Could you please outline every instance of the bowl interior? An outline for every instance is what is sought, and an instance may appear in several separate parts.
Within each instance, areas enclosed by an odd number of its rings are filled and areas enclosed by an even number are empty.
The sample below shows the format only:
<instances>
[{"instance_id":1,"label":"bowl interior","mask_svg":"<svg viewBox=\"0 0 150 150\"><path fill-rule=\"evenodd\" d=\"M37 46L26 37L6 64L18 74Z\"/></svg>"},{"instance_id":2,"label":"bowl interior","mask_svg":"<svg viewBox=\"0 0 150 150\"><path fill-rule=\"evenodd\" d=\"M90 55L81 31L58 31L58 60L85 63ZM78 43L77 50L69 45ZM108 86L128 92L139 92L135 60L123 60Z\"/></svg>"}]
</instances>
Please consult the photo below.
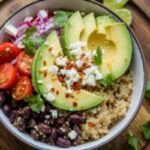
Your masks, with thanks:
<instances>
[{"instance_id":1,"label":"bowl interior","mask_svg":"<svg viewBox=\"0 0 150 150\"><path fill-rule=\"evenodd\" d=\"M123 131L130 123L135 116L141 104L144 91L145 87L145 72L143 58L141 53L140 48L133 34L130 31L133 44L133 54L132 65L131 65L133 72L134 79L133 88L132 98L130 107L125 118L112 128L108 134L100 139L96 141L86 143L75 147L68 148L66 148L71 150L84 149L90 149L98 147L103 145L111 140ZM59 9L78 10L83 11L87 13L89 12L93 12L97 15L102 15L111 14L111 12L105 8L91 1L81 0L77 0L73 1L69 0L44 0L46 1L42 1L34 2L18 11L5 22L5 24L7 24L11 23L15 25L20 21L24 19L26 15L33 15L37 13L39 9L45 9L54 10ZM28 135L20 132L15 128L11 125L7 117L3 114L2 110L0 110L0 119L5 126L16 136L20 139L28 144L33 146L39 149L50 150L48 149L55 150L61 150L64 148L59 148L54 146L50 146L41 142L35 141ZM4 41L8 38L4 32L3 27L4 29L4 25L3 25L0 30L0 43ZM119 21L119 20L113 13L112 15Z\"/></svg>"}]
</instances>

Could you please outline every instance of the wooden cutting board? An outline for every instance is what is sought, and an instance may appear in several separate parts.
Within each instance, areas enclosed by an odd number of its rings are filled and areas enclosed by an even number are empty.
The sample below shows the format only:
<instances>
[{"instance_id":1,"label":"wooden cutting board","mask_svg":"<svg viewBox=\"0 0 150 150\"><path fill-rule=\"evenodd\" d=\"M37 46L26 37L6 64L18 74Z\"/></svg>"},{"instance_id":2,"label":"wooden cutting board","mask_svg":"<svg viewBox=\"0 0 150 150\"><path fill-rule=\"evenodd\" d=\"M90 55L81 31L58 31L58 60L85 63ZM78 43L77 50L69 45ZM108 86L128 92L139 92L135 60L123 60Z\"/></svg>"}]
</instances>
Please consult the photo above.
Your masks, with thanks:
<instances>
[{"instance_id":1,"label":"wooden cutting board","mask_svg":"<svg viewBox=\"0 0 150 150\"><path fill-rule=\"evenodd\" d=\"M150 80L150 27L150 0L131 0L128 5L127 7L132 11L133 15L133 22L132 26L131 26L138 38L141 43L145 56L148 73L148 77ZM150 142L144 140L143 136L141 133L139 128L141 124L142 124L146 121L150 120L150 103L148 103L145 99L141 108L137 116L127 130L122 133L122 134L111 142L103 147L99 149L104 150L130 150L131 148L127 143L127 134L129 129L136 133L140 140L139 145L139 150L150 150ZM0 124L0 150L34 150L34 149L23 143L10 134L3 126L4 125ZM4 20L6 20L8 16L10 16L13 12L29 3L33 1L34 0L6 0L8 1L4 1L4 3L0 4L0 24L2 24Z\"/></svg>"}]
</instances>

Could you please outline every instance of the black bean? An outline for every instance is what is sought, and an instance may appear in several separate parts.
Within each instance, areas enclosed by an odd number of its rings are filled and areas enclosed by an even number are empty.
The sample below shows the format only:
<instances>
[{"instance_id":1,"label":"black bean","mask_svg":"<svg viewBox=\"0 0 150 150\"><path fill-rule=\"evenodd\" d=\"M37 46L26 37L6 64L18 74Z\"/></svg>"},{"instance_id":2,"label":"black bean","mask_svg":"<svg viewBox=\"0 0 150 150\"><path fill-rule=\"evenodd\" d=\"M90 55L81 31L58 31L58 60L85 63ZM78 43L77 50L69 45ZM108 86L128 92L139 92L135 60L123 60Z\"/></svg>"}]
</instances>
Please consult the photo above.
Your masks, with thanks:
<instances>
[{"instance_id":1,"label":"black bean","mask_svg":"<svg viewBox=\"0 0 150 150\"><path fill-rule=\"evenodd\" d=\"M76 114L74 114L70 116L70 121L75 124L78 124L85 123L85 119L82 117Z\"/></svg>"},{"instance_id":2,"label":"black bean","mask_svg":"<svg viewBox=\"0 0 150 150\"><path fill-rule=\"evenodd\" d=\"M79 126L75 125L73 126L73 130L75 130L77 134L80 134L80 130Z\"/></svg>"},{"instance_id":3,"label":"black bean","mask_svg":"<svg viewBox=\"0 0 150 150\"><path fill-rule=\"evenodd\" d=\"M71 141L63 138L61 137L60 136L57 140L56 144L61 147L66 148L71 146Z\"/></svg>"},{"instance_id":4,"label":"black bean","mask_svg":"<svg viewBox=\"0 0 150 150\"><path fill-rule=\"evenodd\" d=\"M27 106L23 108L23 117L27 119L30 118L31 112L31 110L29 106Z\"/></svg>"},{"instance_id":5,"label":"black bean","mask_svg":"<svg viewBox=\"0 0 150 150\"><path fill-rule=\"evenodd\" d=\"M57 140L58 136L57 130L54 126L54 128L52 128L50 139L51 139L51 142L55 142Z\"/></svg>"},{"instance_id":6,"label":"black bean","mask_svg":"<svg viewBox=\"0 0 150 150\"><path fill-rule=\"evenodd\" d=\"M10 122L13 123L15 120L17 116L17 112L15 111L16 110L12 111L9 117Z\"/></svg>"},{"instance_id":7,"label":"black bean","mask_svg":"<svg viewBox=\"0 0 150 150\"><path fill-rule=\"evenodd\" d=\"M39 115L39 121L42 122L44 121L46 113L45 115L45 112L41 112Z\"/></svg>"},{"instance_id":8,"label":"black bean","mask_svg":"<svg viewBox=\"0 0 150 150\"><path fill-rule=\"evenodd\" d=\"M35 120L31 118L29 121L28 126L28 128L32 128L36 125L36 121Z\"/></svg>"},{"instance_id":9,"label":"black bean","mask_svg":"<svg viewBox=\"0 0 150 150\"><path fill-rule=\"evenodd\" d=\"M38 118L38 114L34 112L32 112L31 115L33 119L37 120Z\"/></svg>"},{"instance_id":10,"label":"black bean","mask_svg":"<svg viewBox=\"0 0 150 150\"><path fill-rule=\"evenodd\" d=\"M3 107L3 111L5 115L9 115L9 114L11 110L9 105L4 105Z\"/></svg>"},{"instance_id":11,"label":"black bean","mask_svg":"<svg viewBox=\"0 0 150 150\"><path fill-rule=\"evenodd\" d=\"M68 126L64 124L63 126L58 128L58 133L61 135L68 135L69 131L70 131L70 127L68 127Z\"/></svg>"},{"instance_id":12,"label":"black bean","mask_svg":"<svg viewBox=\"0 0 150 150\"><path fill-rule=\"evenodd\" d=\"M47 134L51 133L51 128L47 125L43 123L39 123L38 128L40 129L38 130L45 134Z\"/></svg>"},{"instance_id":13,"label":"black bean","mask_svg":"<svg viewBox=\"0 0 150 150\"><path fill-rule=\"evenodd\" d=\"M18 107L18 103L16 101L12 100L11 104L11 108L15 108L14 109Z\"/></svg>"},{"instance_id":14,"label":"black bean","mask_svg":"<svg viewBox=\"0 0 150 150\"><path fill-rule=\"evenodd\" d=\"M15 120L14 125L15 127L21 131L24 131L26 128L25 120L23 118L19 117Z\"/></svg>"},{"instance_id":15,"label":"black bean","mask_svg":"<svg viewBox=\"0 0 150 150\"><path fill-rule=\"evenodd\" d=\"M58 126L62 126L65 122L65 119L61 117L62 118L58 118L56 122L57 127Z\"/></svg>"},{"instance_id":16,"label":"black bean","mask_svg":"<svg viewBox=\"0 0 150 150\"><path fill-rule=\"evenodd\" d=\"M40 137L38 132L36 130L32 130L31 133L31 137L35 140L39 140Z\"/></svg>"},{"instance_id":17,"label":"black bean","mask_svg":"<svg viewBox=\"0 0 150 150\"><path fill-rule=\"evenodd\" d=\"M48 103L45 107L45 111L46 113L50 113L51 107Z\"/></svg>"},{"instance_id":18,"label":"black bean","mask_svg":"<svg viewBox=\"0 0 150 150\"><path fill-rule=\"evenodd\" d=\"M12 98L12 96L10 91L8 90L5 91L5 95L10 101Z\"/></svg>"},{"instance_id":19,"label":"black bean","mask_svg":"<svg viewBox=\"0 0 150 150\"><path fill-rule=\"evenodd\" d=\"M1 108L4 104L6 100L6 98L4 94L4 92L0 92L0 106Z\"/></svg>"}]
</instances>

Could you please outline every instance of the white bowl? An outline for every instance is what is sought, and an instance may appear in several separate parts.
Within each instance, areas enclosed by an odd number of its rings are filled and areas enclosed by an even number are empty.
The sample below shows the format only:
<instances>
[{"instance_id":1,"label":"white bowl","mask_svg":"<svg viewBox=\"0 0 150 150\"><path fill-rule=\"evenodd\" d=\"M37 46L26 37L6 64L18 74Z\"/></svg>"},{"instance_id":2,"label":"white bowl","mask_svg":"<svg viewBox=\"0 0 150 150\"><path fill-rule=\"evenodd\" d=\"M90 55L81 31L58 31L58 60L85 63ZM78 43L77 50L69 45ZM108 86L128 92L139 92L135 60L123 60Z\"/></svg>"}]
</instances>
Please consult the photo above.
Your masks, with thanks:
<instances>
[{"instance_id":1,"label":"white bowl","mask_svg":"<svg viewBox=\"0 0 150 150\"><path fill-rule=\"evenodd\" d=\"M131 35L132 40L133 44L133 53L132 66L134 77L133 90L131 104L129 109L125 118L118 123L112 128L111 128L109 133L105 136L96 141L92 141L84 144L68 148L64 148L66 149L71 150L93 149L97 147L100 147L105 144L109 142L121 133L131 122L134 118L138 111L142 103L142 99L145 91L145 86L146 76L145 69L144 60L140 45L139 44L135 36L132 31L128 28ZM8 38L4 32L4 25L9 23L16 24L20 21L24 19L26 15L33 15L37 13L39 9L48 9L52 10L61 9L78 10L86 12L93 12L97 15L104 15L109 14L113 15L116 20L121 21L113 12L103 6L99 3L92 0L43 0L45 1L40 0L32 3L22 8L16 12L10 17L7 20L1 27L0 30L0 43L4 41ZM38 149L47 150L63 150L63 148L62 148L55 146L51 146L44 143L38 141L34 141L28 134L23 133L19 131L14 127L12 125L9 121L7 117L3 114L2 110L0 110L0 120L9 131L19 139L28 144Z\"/></svg>"}]
</instances>

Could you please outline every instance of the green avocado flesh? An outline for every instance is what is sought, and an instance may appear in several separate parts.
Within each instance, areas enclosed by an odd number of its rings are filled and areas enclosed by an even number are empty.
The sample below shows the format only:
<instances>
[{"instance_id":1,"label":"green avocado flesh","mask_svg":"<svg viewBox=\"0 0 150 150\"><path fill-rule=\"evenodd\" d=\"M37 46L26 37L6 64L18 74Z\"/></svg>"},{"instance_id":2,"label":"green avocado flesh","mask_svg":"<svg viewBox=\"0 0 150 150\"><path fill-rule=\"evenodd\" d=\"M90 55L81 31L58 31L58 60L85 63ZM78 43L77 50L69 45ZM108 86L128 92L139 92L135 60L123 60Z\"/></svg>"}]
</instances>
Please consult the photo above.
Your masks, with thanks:
<instances>
[{"instance_id":1,"label":"green avocado flesh","mask_svg":"<svg viewBox=\"0 0 150 150\"><path fill-rule=\"evenodd\" d=\"M79 41L85 41L87 44L87 46L81 49L86 52L95 50L99 47L104 50L103 57L103 61L101 65L99 66L100 70L100 71L104 76L104 77L108 75L108 74L112 75L112 76L114 80L118 78L125 73L130 64L132 55L132 44L130 35L126 27L123 23L119 23L111 16L99 16L95 18L94 14L93 13L86 15L88 16L83 17L78 13L80 12L75 12L70 18L64 28L63 33L64 36L62 38L65 44L64 50L64 54L70 55L69 45L75 43Z\"/></svg>"},{"instance_id":2,"label":"green avocado flesh","mask_svg":"<svg viewBox=\"0 0 150 150\"><path fill-rule=\"evenodd\" d=\"M54 74L49 73L45 76L40 70L43 66L45 63L47 68L53 65L54 65L56 57L62 55L62 49L60 44L59 39L56 32L54 31L52 32L51 32L46 41L46 43L41 46L36 54L35 58L34 59L34 64L32 72L32 76L34 77L33 82L34 86L41 94L46 100L46 94L47 96L48 92L52 93L55 97L55 99L51 104L58 108L71 111L76 111L88 109L102 103L104 99L99 96L91 93L87 91L83 90L77 92L73 92L72 97L67 97L67 89L63 86L62 86L58 80L57 75L52 75ZM52 55L50 51L52 47L56 50L57 53L56 56ZM47 87L50 83L51 84L55 90L49 91L47 91ZM41 81L42 79L43 83L42 84L38 83L39 79Z\"/></svg>"}]
</instances>

